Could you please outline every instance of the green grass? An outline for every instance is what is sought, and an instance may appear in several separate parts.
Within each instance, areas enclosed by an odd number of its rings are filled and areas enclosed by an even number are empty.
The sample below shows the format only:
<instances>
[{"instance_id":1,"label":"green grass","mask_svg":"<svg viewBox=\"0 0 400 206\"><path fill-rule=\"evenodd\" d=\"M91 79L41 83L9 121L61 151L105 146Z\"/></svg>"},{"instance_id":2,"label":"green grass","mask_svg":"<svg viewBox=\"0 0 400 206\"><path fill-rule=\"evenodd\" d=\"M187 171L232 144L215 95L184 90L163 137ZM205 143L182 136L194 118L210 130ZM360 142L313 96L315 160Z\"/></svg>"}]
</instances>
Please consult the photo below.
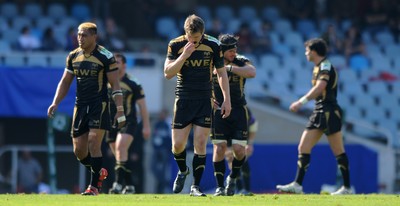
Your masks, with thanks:
<instances>
[{"instance_id":1,"label":"green grass","mask_svg":"<svg viewBox=\"0 0 400 206\"><path fill-rule=\"evenodd\" d=\"M44 206L90 206L94 205L121 206L129 205L146 206L223 206L256 206L260 205L287 206L365 206L389 206L400 205L400 195L382 195L378 194L364 195L358 195L336 196L314 194L312 195L264 194L249 196L243 196L237 195L230 197L216 197L209 195L206 197L191 197L188 195L164 195L152 194L130 195L108 195L104 194L97 196L82 196L77 194L65 195L58 195L36 194L32 195L24 194L2 194L0 197L0 206L23 206L27 205Z\"/></svg>"}]
</instances>

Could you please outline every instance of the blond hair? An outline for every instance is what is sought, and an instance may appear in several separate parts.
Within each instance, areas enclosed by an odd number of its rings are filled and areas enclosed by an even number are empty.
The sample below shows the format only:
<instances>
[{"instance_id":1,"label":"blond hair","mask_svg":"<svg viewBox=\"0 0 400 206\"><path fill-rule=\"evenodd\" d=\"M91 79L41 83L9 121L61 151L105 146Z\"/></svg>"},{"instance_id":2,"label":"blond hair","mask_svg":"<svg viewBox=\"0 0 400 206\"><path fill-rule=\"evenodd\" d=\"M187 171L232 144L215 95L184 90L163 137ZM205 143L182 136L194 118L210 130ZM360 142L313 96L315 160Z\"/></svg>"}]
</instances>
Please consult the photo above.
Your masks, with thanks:
<instances>
[{"instance_id":1,"label":"blond hair","mask_svg":"<svg viewBox=\"0 0 400 206\"><path fill-rule=\"evenodd\" d=\"M187 17L184 24L184 29L185 33L190 34L199 33L197 32L203 33L204 31L204 21L199 17L193 14Z\"/></svg>"},{"instance_id":2,"label":"blond hair","mask_svg":"<svg viewBox=\"0 0 400 206\"><path fill-rule=\"evenodd\" d=\"M78 28L78 30L87 30L92 34L97 34L97 28L96 24L95 24L91 22L83 22L85 23L81 23Z\"/></svg>"}]
</instances>

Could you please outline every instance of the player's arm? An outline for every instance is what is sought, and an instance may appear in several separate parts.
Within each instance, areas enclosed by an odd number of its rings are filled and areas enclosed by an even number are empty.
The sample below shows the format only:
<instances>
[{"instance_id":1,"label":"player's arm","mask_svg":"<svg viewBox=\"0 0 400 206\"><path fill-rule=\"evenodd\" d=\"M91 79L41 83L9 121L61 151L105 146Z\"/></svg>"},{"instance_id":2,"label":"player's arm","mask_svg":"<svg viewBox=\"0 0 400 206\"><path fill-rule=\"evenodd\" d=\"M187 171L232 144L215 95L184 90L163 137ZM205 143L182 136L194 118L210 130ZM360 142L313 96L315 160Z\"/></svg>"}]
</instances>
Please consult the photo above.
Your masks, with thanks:
<instances>
[{"instance_id":1,"label":"player's arm","mask_svg":"<svg viewBox=\"0 0 400 206\"><path fill-rule=\"evenodd\" d=\"M143 136L146 140L147 139L150 137L151 131L150 124L149 115L146 104L145 98L141 98L136 101L137 105L138 105L141 116L142 121L143 125L143 131L142 129Z\"/></svg>"},{"instance_id":2,"label":"player's arm","mask_svg":"<svg viewBox=\"0 0 400 206\"><path fill-rule=\"evenodd\" d=\"M248 63L247 62L244 66L240 66L226 65L225 68L229 71L235 74L245 78L254 78L256 75L256 69L252 64Z\"/></svg>"},{"instance_id":3,"label":"player's arm","mask_svg":"<svg viewBox=\"0 0 400 206\"><path fill-rule=\"evenodd\" d=\"M224 100L224 101L221 106L221 114L223 114L223 118L225 118L229 116L231 111L231 102L230 95L229 82L226 69L224 68L226 67L222 67L216 69L218 80L220 86L223 94Z\"/></svg>"},{"instance_id":4,"label":"player's arm","mask_svg":"<svg viewBox=\"0 0 400 206\"><path fill-rule=\"evenodd\" d=\"M174 77L182 68L187 58L189 58L195 49L195 45L193 43L189 42L184 46L183 51L183 53L176 59L172 59L172 60L167 57L164 64L164 75L166 79L170 79Z\"/></svg>"},{"instance_id":5,"label":"player's arm","mask_svg":"<svg viewBox=\"0 0 400 206\"><path fill-rule=\"evenodd\" d=\"M68 92L73 81L74 77L74 76L69 70L65 69L62 77L59 83L58 84L54 98L52 103L49 107L47 113L48 117L53 117L55 111L57 110L58 106L63 99L64 99Z\"/></svg>"},{"instance_id":6,"label":"player's arm","mask_svg":"<svg viewBox=\"0 0 400 206\"><path fill-rule=\"evenodd\" d=\"M289 109L293 112L297 112L301 107L309 101L316 98L320 95L322 94L322 93L325 89L327 85L327 81L323 79L319 79L313 87L309 90L307 94L302 97L298 100L292 103Z\"/></svg>"},{"instance_id":7,"label":"player's arm","mask_svg":"<svg viewBox=\"0 0 400 206\"><path fill-rule=\"evenodd\" d=\"M118 70L114 70L114 71L107 72L107 74L108 82L109 82L112 89L112 97L115 103L117 110L117 112L114 118L114 123L117 122L118 122L118 127L120 128L124 126L126 122L126 118L124 113L123 100L123 95L122 91L120 87L118 74Z\"/></svg>"}]
</instances>

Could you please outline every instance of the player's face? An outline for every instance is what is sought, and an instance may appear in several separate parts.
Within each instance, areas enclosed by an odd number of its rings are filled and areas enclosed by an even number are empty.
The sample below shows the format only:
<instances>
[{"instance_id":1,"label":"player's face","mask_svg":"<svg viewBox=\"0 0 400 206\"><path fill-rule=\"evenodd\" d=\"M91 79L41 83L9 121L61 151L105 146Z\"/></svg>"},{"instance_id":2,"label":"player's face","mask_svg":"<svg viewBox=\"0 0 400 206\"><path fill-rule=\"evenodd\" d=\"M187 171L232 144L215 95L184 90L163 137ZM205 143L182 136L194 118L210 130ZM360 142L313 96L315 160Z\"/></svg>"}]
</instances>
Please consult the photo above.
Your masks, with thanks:
<instances>
[{"instance_id":1,"label":"player's face","mask_svg":"<svg viewBox=\"0 0 400 206\"><path fill-rule=\"evenodd\" d=\"M202 39L203 35L203 33L199 32L195 33L190 33L192 34L186 33L186 37L188 41L192 43L197 47Z\"/></svg>"},{"instance_id":2,"label":"player's face","mask_svg":"<svg viewBox=\"0 0 400 206\"><path fill-rule=\"evenodd\" d=\"M237 48L234 48L230 49L224 52L224 59L225 59L229 62L233 62L233 61L237 54Z\"/></svg>"},{"instance_id":3,"label":"player's face","mask_svg":"<svg viewBox=\"0 0 400 206\"><path fill-rule=\"evenodd\" d=\"M118 69L118 70L120 77L124 75L125 74L126 64L125 65L120 57L116 57L116 61Z\"/></svg>"},{"instance_id":4,"label":"player's face","mask_svg":"<svg viewBox=\"0 0 400 206\"><path fill-rule=\"evenodd\" d=\"M306 47L305 51L305 55L308 61L312 61L312 51L308 48L310 47Z\"/></svg>"},{"instance_id":5,"label":"player's face","mask_svg":"<svg viewBox=\"0 0 400 206\"><path fill-rule=\"evenodd\" d=\"M87 49L91 47L92 46L96 43L96 34L91 34L91 32L87 29L80 29L82 30L78 30L77 37L79 46L83 49Z\"/></svg>"}]
</instances>

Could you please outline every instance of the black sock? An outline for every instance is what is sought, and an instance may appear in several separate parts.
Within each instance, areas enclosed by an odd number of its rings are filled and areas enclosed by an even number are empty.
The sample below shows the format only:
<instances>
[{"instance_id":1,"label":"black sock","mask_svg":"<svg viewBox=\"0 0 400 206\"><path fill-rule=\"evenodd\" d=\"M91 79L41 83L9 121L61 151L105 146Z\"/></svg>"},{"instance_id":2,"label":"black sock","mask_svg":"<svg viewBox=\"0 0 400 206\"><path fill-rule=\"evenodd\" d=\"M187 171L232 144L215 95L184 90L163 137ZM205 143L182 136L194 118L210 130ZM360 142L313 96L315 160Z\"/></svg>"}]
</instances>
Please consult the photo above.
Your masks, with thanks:
<instances>
[{"instance_id":1,"label":"black sock","mask_svg":"<svg viewBox=\"0 0 400 206\"><path fill-rule=\"evenodd\" d=\"M180 171L180 172L184 172L187 171L186 158L186 148L184 151L178 154L173 153L174 158L177 164Z\"/></svg>"},{"instance_id":2,"label":"black sock","mask_svg":"<svg viewBox=\"0 0 400 206\"><path fill-rule=\"evenodd\" d=\"M224 181L225 173L226 169L225 160L224 160L217 162L213 162L214 168L214 175L217 183L217 187L224 187Z\"/></svg>"},{"instance_id":3,"label":"black sock","mask_svg":"<svg viewBox=\"0 0 400 206\"><path fill-rule=\"evenodd\" d=\"M202 175L205 169L206 157L206 155L202 155L194 154L192 166L193 166L193 174L194 180L193 185L199 186L201 181Z\"/></svg>"},{"instance_id":4,"label":"black sock","mask_svg":"<svg viewBox=\"0 0 400 206\"><path fill-rule=\"evenodd\" d=\"M127 170L126 167L126 163L128 162L124 161L117 161L114 169L115 171L115 181L113 182L116 182L120 184L124 184L125 183L124 181L126 174Z\"/></svg>"},{"instance_id":5,"label":"black sock","mask_svg":"<svg viewBox=\"0 0 400 206\"><path fill-rule=\"evenodd\" d=\"M86 169L90 172L91 172L91 157L89 152L88 155L84 158L81 160L78 159L78 160L81 164L85 166Z\"/></svg>"},{"instance_id":6,"label":"black sock","mask_svg":"<svg viewBox=\"0 0 400 206\"><path fill-rule=\"evenodd\" d=\"M241 160L237 160L239 159L234 158L232 162L232 168L231 172L229 176L234 179L237 178L242 166L246 159L246 157L245 157Z\"/></svg>"},{"instance_id":7,"label":"black sock","mask_svg":"<svg viewBox=\"0 0 400 206\"><path fill-rule=\"evenodd\" d=\"M132 173L133 171L133 164L129 159L129 157L126 163L124 168L125 170L125 184L128 185L133 185Z\"/></svg>"},{"instance_id":8,"label":"black sock","mask_svg":"<svg viewBox=\"0 0 400 206\"><path fill-rule=\"evenodd\" d=\"M243 188L248 191L250 191L250 169L249 162L246 160L243 164L241 170L241 175L242 179L241 177L243 184Z\"/></svg>"},{"instance_id":9,"label":"black sock","mask_svg":"<svg viewBox=\"0 0 400 206\"><path fill-rule=\"evenodd\" d=\"M102 167L102 157L92 157L91 160L92 169L91 176L91 185L97 188L99 186L98 184L100 175L100 171ZM98 189L100 189L99 187Z\"/></svg>"},{"instance_id":10,"label":"black sock","mask_svg":"<svg viewBox=\"0 0 400 206\"><path fill-rule=\"evenodd\" d=\"M295 180L298 184L302 185L303 180L306 172L309 166L310 162L310 154L299 154L297 164L298 165L297 172Z\"/></svg>"},{"instance_id":11,"label":"black sock","mask_svg":"<svg viewBox=\"0 0 400 206\"><path fill-rule=\"evenodd\" d=\"M337 156L336 157L337 162L343 178L343 185L348 188L350 188L350 184L349 167L349 163L348 158L346 154L347 153L343 153Z\"/></svg>"}]
</instances>

